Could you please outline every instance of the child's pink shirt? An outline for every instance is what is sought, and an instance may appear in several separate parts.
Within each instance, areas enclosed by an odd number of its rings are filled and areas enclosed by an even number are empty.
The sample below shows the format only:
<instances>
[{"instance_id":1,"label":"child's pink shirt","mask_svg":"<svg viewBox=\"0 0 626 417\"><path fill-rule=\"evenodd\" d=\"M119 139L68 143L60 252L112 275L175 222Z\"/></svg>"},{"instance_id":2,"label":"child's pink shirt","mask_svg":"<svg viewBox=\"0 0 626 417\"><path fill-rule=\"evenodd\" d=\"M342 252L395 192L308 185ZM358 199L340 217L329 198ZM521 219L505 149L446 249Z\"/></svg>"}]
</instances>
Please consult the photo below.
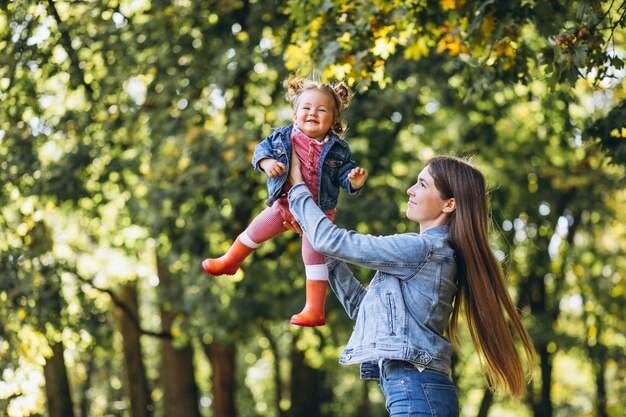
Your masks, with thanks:
<instances>
[{"instance_id":1,"label":"child's pink shirt","mask_svg":"<svg viewBox=\"0 0 626 417\"><path fill-rule=\"evenodd\" d=\"M315 201L318 202L319 188L318 172L320 156L325 144L328 140L328 136L321 142L310 138L300 130L294 127L291 138L293 147L301 163L301 171L305 182Z\"/></svg>"},{"instance_id":2,"label":"child's pink shirt","mask_svg":"<svg viewBox=\"0 0 626 417\"><path fill-rule=\"evenodd\" d=\"M328 136L322 141L318 141L309 137L294 125L291 137L292 146L301 163L301 171L304 181L313 197L315 202L318 203L319 187L318 171L320 156L325 144L328 140ZM285 218L293 219L288 209L288 204L285 198L281 198L280 204L282 213ZM333 209L326 212L333 221L334 215L336 210ZM283 191L288 192L292 185L287 182Z\"/></svg>"}]
</instances>

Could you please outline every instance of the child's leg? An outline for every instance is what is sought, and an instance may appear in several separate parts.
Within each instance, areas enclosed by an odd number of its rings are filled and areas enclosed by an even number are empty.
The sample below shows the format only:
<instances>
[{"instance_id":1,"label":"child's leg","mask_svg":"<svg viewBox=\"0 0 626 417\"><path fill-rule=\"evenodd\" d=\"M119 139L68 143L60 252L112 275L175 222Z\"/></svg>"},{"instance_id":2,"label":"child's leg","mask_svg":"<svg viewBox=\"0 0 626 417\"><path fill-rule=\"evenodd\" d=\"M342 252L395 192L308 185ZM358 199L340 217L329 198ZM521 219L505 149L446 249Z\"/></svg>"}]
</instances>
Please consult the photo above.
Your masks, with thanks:
<instances>
[{"instance_id":1,"label":"child's leg","mask_svg":"<svg viewBox=\"0 0 626 417\"><path fill-rule=\"evenodd\" d=\"M325 262L325 257L321 254L315 251L307 238L303 234L302 239L302 257L305 265L306 281L306 303L302 312L291 317L291 324L310 327L317 326L321 326L325 324L325 316L324 312L325 298L328 281L328 271Z\"/></svg>"},{"instance_id":2,"label":"child's leg","mask_svg":"<svg viewBox=\"0 0 626 417\"><path fill-rule=\"evenodd\" d=\"M285 231L282 225L283 219L279 210L274 206L265 209L257 216L253 220L244 232L240 234L224 256L214 259L206 259L201 263L206 272L215 276L226 274L231 275L235 274L241 264L249 254L253 252L261 243Z\"/></svg>"},{"instance_id":3,"label":"child's leg","mask_svg":"<svg viewBox=\"0 0 626 417\"><path fill-rule=\"evenodd\" d=\"M258 215L257 215L242 234L245 234L257 247L262 243L282 233L286 230L283 225L283 217L277 202L271 207L267 207Z\"/></svg>"}]
</instances>

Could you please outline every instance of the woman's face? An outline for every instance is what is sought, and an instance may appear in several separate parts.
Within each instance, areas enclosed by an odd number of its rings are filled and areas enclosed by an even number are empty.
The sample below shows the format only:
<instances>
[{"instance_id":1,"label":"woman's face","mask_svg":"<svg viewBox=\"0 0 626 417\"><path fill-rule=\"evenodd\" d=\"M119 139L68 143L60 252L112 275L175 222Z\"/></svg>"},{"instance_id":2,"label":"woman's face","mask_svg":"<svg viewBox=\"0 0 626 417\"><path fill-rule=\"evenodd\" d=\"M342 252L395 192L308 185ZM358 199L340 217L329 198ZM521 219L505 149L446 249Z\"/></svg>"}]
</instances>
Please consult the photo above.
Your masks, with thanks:
<instances>
[{"instance_id":1,"label":"woman's face","mask_svg":"<svg viewBox=\"0 0 626 417\"><path fill-rule=\"evenodd\" d=\"M319 141L323 140L331 128L334 121L334 115L333 98L327 93L323 91L315 89L311 89L303 92L299 98L297 107L294 113L294 122L300 130L308 136Z\"/></svg>"},{"instance_id":2,"label":"woman's face","mask_svg":"<svg viewBox=\"0 0 626 417\"><path fill-rule=\"evenodd\" d=\"M427 165L419 174L416 183L406 191L409 197L406 215L408 219L420 224L421 232L430 228L444 224L450 209L450 201L455 199L443 200L439 192L434 185L434 181L429 172L429 168Z\"/></svg>"}]
</instances>

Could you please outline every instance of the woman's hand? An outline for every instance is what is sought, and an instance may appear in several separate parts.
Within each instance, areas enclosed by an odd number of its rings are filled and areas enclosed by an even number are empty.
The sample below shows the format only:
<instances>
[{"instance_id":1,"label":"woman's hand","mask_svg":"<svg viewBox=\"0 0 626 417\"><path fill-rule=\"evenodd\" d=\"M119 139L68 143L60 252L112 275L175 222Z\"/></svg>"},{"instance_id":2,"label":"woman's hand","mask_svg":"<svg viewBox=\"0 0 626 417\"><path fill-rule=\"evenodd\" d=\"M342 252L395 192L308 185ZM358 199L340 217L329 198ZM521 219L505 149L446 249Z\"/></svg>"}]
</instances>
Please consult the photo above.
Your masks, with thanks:
<instances>
[{"instance_id":1,"label":"woman's hand","mask_svg":"<svg viewBox=\"0 0 626 417\"><path fill-rule=\"evenodd\" d=\"M295 152L295 150L292 146L291 165L288 179L292 186L304 182L304 180L301 171L301 164L299 159Z\"/></svg>"},{"instance_id":2,"label":"woman's hand","mask_svg":"<svg viewBox=\"0 0 626 417\"><path fill-rule=\"evenodd\" d=\"M290 222L284 221L283 223L283 227L296 233L301 235L304 233L303 232L301 228L298 223L294 221Z\"/></svg>"}]
</instances>

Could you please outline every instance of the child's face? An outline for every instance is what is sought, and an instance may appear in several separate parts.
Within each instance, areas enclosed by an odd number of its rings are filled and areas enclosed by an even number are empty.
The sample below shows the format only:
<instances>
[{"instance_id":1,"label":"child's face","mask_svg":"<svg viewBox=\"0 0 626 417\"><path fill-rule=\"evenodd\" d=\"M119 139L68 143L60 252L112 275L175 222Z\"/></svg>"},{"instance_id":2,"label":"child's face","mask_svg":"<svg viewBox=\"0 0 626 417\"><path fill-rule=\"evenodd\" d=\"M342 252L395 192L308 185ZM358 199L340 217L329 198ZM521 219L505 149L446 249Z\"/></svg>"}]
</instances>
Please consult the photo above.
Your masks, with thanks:
<instances>
[{"instance_id":1,"label":"child's face","mask_svg":"<svg viewBox=\"0 0 626 417\"><path fill-rule=\"evenodd\" d=\"M318 90L308 90L302 93L299 99L297 107L294 112L294 122L298 128L308 136L319 141L323 140L331 128L334 121L334 103L332 98L328 93Z\"/></svg>"}]
</instances>

